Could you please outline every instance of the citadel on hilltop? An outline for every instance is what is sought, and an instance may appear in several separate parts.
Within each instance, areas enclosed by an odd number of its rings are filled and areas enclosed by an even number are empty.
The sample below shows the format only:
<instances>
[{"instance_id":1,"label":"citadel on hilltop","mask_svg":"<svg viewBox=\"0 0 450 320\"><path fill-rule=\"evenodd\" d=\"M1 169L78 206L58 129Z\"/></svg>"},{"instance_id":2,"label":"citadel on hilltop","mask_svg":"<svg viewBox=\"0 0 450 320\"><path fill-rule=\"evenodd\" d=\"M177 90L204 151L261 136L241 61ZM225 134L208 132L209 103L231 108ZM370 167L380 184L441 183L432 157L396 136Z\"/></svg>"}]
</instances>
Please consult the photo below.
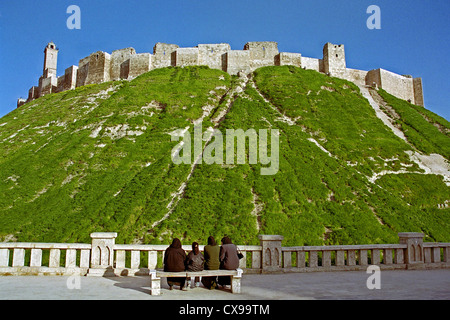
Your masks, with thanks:
<instances>
[{"instance_id":1,"label":"citadel on hilltop","mask_svg":"<svg viewBox=\"0 0 450 320\"><path fill-rule=\"evenodd\" d=\"M346 68L344 45L335 45L327 42L323 48L323 59L304 57L299 53L279 52L277 42L248 42L242 50L231 50L230 44L200 44L195 47L182 48L174 44L157 43L153 49L153 54L147 53L138 53L132 48L127 48L114 51L110 54L99 50L80 60L78 66L71 66L65 70L64 75L57 77L57 58L59 50L52 41L44 48L44 63L43 74L39 79L38 86L33 86L29 91L27 99L18 98L17 107L46 94L70 90L84 85L122 79L132 79L153 69L174 66L182 67L187 66L205 65L211 68L222 70L232 75L242 72L248 73L260 67L291 65L308 69L312 69L339 78L351 81L358 85L365 85L376 86L399 98L406 100L417 105L424 106L422 79L404 75L399 75L381 68L368 71Z\"/></svg>"}]
</instances>

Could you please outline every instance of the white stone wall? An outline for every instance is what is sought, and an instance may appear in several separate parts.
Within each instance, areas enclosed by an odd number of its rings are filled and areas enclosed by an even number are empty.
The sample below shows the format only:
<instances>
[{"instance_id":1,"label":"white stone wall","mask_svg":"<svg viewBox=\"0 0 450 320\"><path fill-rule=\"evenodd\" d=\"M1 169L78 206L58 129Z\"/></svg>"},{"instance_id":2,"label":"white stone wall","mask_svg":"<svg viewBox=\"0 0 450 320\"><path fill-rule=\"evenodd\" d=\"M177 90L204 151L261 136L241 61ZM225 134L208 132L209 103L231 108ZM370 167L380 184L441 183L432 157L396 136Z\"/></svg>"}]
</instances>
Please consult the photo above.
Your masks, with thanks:
<instances>
[{"instance_id":1,"label":"white stone wall","mask_svg":"<svg viewBox=\"0 0 450 320\"><path fill-rule=\"evenodd\" d=\"M76 87L78 87L82 86L86 84L86 80L89 68L89 60L90 56L87 56L79 61L78 68L77 76Z\"/></svg>"},{"instance_id":2,"label":"white stone wall","mask_svg":"<svg viewBox=\"0 0 450 320\"><path fill-rule=\"evenodd\" d=\"M226 67L225 71L232 75L234 75L241 71L248 72L251 70L250 63L250 52L247 50L230 50L232 51L228 51L225 55L225 59Z\"/></svg>"},{"instance_id":3,"label":"white stone wall","mask_svg":"<svg viewBox=\"0 0 450 320\"><path fill-rule=\"evenodd\" d=\"M365 85L366 83L366 77L368 72L366 71L354 69L346 68L342 78L355 83L356 84L361 85Z\"/></svg>"},{"instance_id":4,"label":"white stone wall","mask_svg":"<svg viewBox=\"0 0 450 320\"><path fill-rule=\"evenodd\" d=\"M174 44L157 43L154 47L153 52L153 68L160 68L167 67L175 65L174 64L175 57L173 57L173 54L179 46Z\"/></svg>"},{"instance_id":5,"label":"white stone wall","mask_svg":"<svg viewBox=\"0 0 450 320\"><path fill-rule=\"evenodd\" d=\"M120 69L126 68L125 62L131 58L131 56L135 55L136 53L135 49L130 47L131 48L126 48L118 50L113 51L111 55L110 72L110 79L113 80L117 80L122 78L121 75L125 74L129 74Z\"/></svg>"},{"instance_id":6,"label":"white stone wall","mask_svg":"<svg viewBox=\"0 0 450 320\"><path fill-rule=\"evenodd\" d=\"M89 66L86 79L85 84L92 84L105 82L110 80L110 66L111 58L110 54L100 51L96 51L98 52L92 53L89 57Z\"/></svg>"},{"instance_id":7,"label":"white stone wall","mask_svg":"<svg viewBox=\"0 0 450 320\"><path fill-rule=\"evenodd\" d=\"M275 58L275 65L281 66L288 65L292 65L298 67L302 67L302 58L300 53L296 53L280 52Z\"/></svg>"},{"instance_id":8,"label":"white stone wall","mask_svg":"<svg viewBox=\"0 0 450 320\"><path fill-rule=\"evenodd\" d=\"M181 67L190 66L194 66L199 65L199 49L197 48L177 48L175 52L176 57L175 60L175 65Z\"/></svg>"},{"instance_id":9,"label":"white stone wall","mask_svg":"<svg viewBox=\"0 0 450 320\"><path fill-rule=\"evenodd\" d=\"M223 70L224 66L223 62L225 53L231 50L230 44L223 43L219 44L198 44L199 56L199 65L205 65L213 69Z\"/></svg>"},{"instance_id":10,"label":"white stone wall","mask_svg":"<svg viewBox=\"0 0 450 320\"><path fill-rule=\"evenodd\" d=\"M415 78L413 79L414 97L414 104L421 106L424 106L424 99L423 94L422 79L420 78Z\"/></svg>"},{"instance_id":11,"label":"white stone wall","mask_svg":"<svg viewBox=\"0 0 450 320\"><path fill-rule=\"evenodd\" d=\"M308 57L303 57L302 55L301 60L301 64L303 68L308 69L314 70L318 72L322 72L323 68L323 64L321 59L312 58Z\"/></svg>"},{"instance_id":12,"label":"white stone wall","mask_svg":"<svg viewBox=\"0 0 450 320\"><path fill-rule=\"evenodd\" d=\"M279 54L278 47L276 42L249 42L244 45L244 50L249 51L250 67L251 70L255 70L260 67L267 66L275 66L275 57Z\"/></svg>"},{"instance_id":13,"label":"white stone wall","mask_svg":"<svg viewBox=\"0 0 450 320\"><path fill-rule=\"evenodd\" d=\"M127 77L128 78L134 78L138 76L151 70L152 70L152 55L149 53L139 53L141 54L132 55L129 61L129 73Z\"/></svg>"},{"instance_id":14,"label":"white stone wall","mask_svg":"<svg viewBox=\"0 0 450 320\"><path fill-rule=\"evenodd\" d=\"M401 99L405 100L409 100L414 103L414 98L413 79L405 77L383 69L380 69L381 84L381 88L382 88L389 93Z\"/></svg>"}]
</instances>

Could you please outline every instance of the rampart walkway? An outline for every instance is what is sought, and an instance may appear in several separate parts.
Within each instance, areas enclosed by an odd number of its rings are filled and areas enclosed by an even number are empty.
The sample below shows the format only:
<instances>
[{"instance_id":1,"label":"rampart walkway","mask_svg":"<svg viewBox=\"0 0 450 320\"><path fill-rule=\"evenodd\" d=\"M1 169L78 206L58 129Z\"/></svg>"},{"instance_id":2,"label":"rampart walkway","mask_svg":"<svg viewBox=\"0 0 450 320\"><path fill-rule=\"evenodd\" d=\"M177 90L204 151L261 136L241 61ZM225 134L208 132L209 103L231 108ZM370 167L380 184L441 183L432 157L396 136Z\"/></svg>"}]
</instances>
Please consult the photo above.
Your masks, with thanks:
<instances>
[{"instance_id":1,"label":"rampart walkway","mask_svg":"<svg viewBox=\"0 0 450 320\"><path fill-rule=\"evenodd\" d=\"M168 291L167 283L163 282L162 296L153 296L149 294L150 286L149 277L140 276L132 277L107 277L63 276L0 276L0 299L36 299L40 300L55 299L60 300L80 299L84 300L99 299L113 300L136 299L159 300L186 299L199 301L206 300L254 300L277 299L283 300L294 299L324 299L365 300L369 299L436 300L450 300L450 269L435 269L433 270L382 270L380 276L381 289L368 290L366 283L369 275L364 271L293 273L283 274L247 274L242 277L242 294L232 294L227 290L216 290L210 291L202 287L193 289L186 292L178 290Z\"/></svg>"}]
</instances>

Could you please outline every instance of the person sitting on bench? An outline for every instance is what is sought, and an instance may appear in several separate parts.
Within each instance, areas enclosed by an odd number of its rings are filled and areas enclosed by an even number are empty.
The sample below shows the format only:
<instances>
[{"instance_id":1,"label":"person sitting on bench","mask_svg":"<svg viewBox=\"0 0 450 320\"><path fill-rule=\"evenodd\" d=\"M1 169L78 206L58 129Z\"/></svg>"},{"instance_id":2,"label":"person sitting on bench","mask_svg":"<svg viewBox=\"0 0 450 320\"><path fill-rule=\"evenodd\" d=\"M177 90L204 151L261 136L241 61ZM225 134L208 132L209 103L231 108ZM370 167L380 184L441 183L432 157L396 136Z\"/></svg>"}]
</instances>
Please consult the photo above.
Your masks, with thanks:
<instances>
[{"instance_id":1,"label":"person sitting on bench","mask_svg":"<svg viewBox=\"0 0 450 320\"><path fill-rule=\"evenodd\" d=\"M208 244L204 248L205 270L218 270L220 266L219 256L220 252L220 248L217 244L213 236L209 236L207 242ZM202 277L201 281L205 287L209 289L213 289L217 287L217 276L212 276L210 277Z\"/></svg>"},{"instance_id":2,"label":"person sitting on bench","mask_svg":"<svg viewBox=\"0 0 450 320\"><path fill-rule=\"evenodd\" d=\"M204 269L204 258L202 253L200 252L198 243L193 241L192 246L192 251L187 255L186 262L186 271L203 271ZM195 286L198 287L200 286L200 277L195 277ZM190 276L189 278L188 276L188 287L191 280Z\"/></svg>"},{"instance_id":3,"label":"person sitting on bench","mask_svg":"<svg viewBox=\"0 0 450 320\"><path fill-rule=\"evenodd\" d=\"M174 238L172 244L165 250L164 261L164 271L169 272L180 272L185 271L185 266L186 254L184 250L182 249L181 242L178 238ZM172 290L174 285L179 285L181 290L186 291L185 283L186 279L185 277L168 277L167 280L170 290Z\"/></svg>"},{"instance_id":4,"label":"person sitting on bench","mask_svg":"<svg viewBox=\"0 0 450 320\"><path fill-rule=\"evenodd\" d=\"M219 258L221 263L220 265L220 269L229 270L236 270L239 266L239 259L236 245L234 245L229 237L226 236L221 239L222 245L220 249L220 254ZM218 276L218 283L223 286L231 285L231 276Z\"/></svg>"}]
</instances>

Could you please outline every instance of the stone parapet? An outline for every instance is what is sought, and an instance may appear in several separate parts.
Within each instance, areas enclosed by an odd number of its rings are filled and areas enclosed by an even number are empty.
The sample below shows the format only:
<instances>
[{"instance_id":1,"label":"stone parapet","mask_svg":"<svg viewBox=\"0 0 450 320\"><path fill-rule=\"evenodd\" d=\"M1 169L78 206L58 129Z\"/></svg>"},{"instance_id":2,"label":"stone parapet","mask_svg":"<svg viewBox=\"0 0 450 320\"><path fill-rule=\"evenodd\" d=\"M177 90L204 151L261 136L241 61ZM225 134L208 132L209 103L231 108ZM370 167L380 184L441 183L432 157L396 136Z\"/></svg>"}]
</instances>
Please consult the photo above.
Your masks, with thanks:
<instances>
[{"instance_id":1,"label":"stone parapet","mask_svg":"<svg viewBox=\"0 0 450 320\"><path fill-rule=\"evenodd\" d=\"M243 269L245 273L316 272L366 270L369 265L376 265L385 270L392 270L444 268L450 268L450 243L431 243L423 242L423 235L419 233L399 233L399 244L376 244L321 246L300 246L282 247L283 235L259 235L260 245L237 245L244 257L240 262L239 268ZM115 244L117 233L111 232L91 233L91 244L73 243L0 243L0 275L67 275L74 274L94 276L105 276L148 275L150 270L162 267L163 254L169 245L133 244ZM191 245L183 245L182 248L188 253L191 249ZM200 250L204 250L204 245L199 245Z\"/></svg>"}]
</instances>

